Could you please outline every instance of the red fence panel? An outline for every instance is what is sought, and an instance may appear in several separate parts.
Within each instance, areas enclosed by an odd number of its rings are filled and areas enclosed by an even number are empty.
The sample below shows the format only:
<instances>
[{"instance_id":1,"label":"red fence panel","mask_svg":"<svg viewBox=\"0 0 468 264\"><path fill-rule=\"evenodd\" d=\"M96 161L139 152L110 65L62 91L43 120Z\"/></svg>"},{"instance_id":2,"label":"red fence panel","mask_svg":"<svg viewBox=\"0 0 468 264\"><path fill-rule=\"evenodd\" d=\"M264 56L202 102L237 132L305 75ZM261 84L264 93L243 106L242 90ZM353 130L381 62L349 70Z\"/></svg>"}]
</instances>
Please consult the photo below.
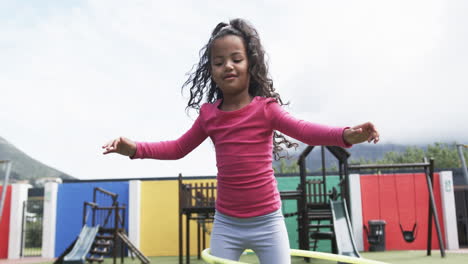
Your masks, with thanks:
<instances>
[{"instance_id":1,"label":"red fence panel","mask_svg":"<svg viewBox=\"0 0 468 264\"><path fill-rule=\"evenodd\" d=\"M2 217L0 221L0 259L6 259L8 256L8 248L9 234L10 220L11 198L11 186L8 186L5 198L3 209ZM0 186L0 194L1 194L3 186Z\"/></svg>"}]
</instances>

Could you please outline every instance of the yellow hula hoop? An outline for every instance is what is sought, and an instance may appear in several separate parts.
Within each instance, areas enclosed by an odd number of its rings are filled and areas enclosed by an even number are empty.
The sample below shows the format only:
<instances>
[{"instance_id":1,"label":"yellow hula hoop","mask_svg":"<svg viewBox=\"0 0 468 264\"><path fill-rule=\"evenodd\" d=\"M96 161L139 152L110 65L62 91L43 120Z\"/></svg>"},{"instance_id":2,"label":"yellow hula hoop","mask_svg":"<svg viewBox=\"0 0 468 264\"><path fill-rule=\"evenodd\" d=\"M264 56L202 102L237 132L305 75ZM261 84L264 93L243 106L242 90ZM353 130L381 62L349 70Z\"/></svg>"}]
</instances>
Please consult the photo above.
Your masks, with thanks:
<instances>
[{"instance_id":1,"label":"yellow hula hoop","mask_svg":"<svg viewBox=\"0 0 468 264\"><path fill-rule=\"evenodd\" d=\"M349 263L354 264L385 264L387 263L366 259L340 255L327 253L303 250L291 249L290 254L292 255L290 256L306 257L333 261ZM202 257L204 261L210 264L248 264L248 263L236 261L229 260L210 255L210 247L202 251Z\"/></svg>"}]
</instances>

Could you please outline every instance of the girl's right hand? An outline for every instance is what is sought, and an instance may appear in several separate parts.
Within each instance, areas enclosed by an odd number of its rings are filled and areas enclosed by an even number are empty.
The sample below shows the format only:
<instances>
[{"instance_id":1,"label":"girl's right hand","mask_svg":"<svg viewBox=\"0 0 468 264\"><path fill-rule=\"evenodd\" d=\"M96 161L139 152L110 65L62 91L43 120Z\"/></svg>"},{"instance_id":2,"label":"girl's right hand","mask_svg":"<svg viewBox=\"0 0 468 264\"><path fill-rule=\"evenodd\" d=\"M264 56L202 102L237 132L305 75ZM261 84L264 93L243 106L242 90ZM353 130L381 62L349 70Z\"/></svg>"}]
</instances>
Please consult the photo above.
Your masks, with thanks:
<instances>
[{"instance_id":1,"label":"girl's right hand","mask_svg":"<svg viewBox=\"0 0 468 264\"><path fill-rule=\"evenodd\" d=\"M136 143L133 141L127 138L123 137L119 137L119 138L113 140L102 146L102 148L106 150L102 154L116 153L127 156L132 157L135 155L136 151Z\"/></svg>"}]
</instances>

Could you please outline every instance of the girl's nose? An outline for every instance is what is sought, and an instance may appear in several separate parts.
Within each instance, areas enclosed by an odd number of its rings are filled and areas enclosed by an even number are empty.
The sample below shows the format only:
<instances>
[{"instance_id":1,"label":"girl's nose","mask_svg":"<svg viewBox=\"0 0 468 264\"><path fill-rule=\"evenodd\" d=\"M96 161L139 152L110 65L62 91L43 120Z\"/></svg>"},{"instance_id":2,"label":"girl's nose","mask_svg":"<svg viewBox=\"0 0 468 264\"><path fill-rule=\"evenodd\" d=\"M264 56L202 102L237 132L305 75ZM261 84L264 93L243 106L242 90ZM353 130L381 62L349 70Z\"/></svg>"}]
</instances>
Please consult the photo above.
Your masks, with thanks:
<instances>
[{"instance_id":1,"label":"girl's nose","mask_svg":"<svg viewBox=\"0 0 468 264\"><path fill-rule=\"evenodd\" d=\"M233 69L233 65L232 62L226 62L226 69L228 70L232 70Z\"/></svg>"}]
</instances>

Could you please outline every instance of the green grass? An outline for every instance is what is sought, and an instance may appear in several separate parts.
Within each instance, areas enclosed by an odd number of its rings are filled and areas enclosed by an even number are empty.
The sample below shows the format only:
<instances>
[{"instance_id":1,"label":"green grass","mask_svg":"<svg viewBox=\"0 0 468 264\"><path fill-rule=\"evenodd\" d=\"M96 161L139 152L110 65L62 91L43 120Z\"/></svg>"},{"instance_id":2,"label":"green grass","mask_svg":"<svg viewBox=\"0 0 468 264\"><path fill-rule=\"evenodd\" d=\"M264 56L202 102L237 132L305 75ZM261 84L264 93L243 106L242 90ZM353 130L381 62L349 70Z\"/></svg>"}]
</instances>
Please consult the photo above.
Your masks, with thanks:
<instances>
[{"instance_id":1,"label":"green grass","mask_svg":"<svg viewBox=\"0 0 468 264\"><path fill-rule=\"evenodd\" d=\"M397 251L375 252L365 252L361 254L364 258L376 260L389 263L402 264L414 264L418 263L429 264L442 263L447 264L451 264L468 263L468 254L456 253L446 253L446 258L441 258L440 251L438 250L434 250L431 252L431 256L426 256L426 250L416 251Z\"/></svg>"},{"instance_id":2,"label":"green grass","mask_svg":"<svg viewBox=\"0 0 468 264\"><path fill-rule=\"evenodd\" d=\"M371 259L394 264L417 264L415 263L432 264L438 263L447 264L451 264L468 263L468 254L454 253L447 253L446 258L440 258L440 251L432 251L432 256L426 256L426 250L422 251L397 251L375 252L366 252L362 253L363 258ZM179 257L150 257L151 263L158 264L178 264ZM241 256L241 261L247 263L258 264L258 258L253 254L250 254ZM326 264L337 263L335 262L320 260L312 260L309 264ZM124 263L127 264L141 264L138 259L133 260L130 258L125 258ZM292 264L307 263L300 257L292 257ZM204 264L203 260L198 260L197 257L191 257L190 262L192 264ZM102 262L105 264L113 264L112 257ZM52 264L52 262L46 262L40 264ZM118 259L116 264L121 264L120 259ZM185 264L185 257L184 262Z\"/></svg>"},{"instance_id":3,"label":"green grass","mask_svg":"<svg viewBox=\"0 0 468 264\"><path fill-rule=\"evenodd\" d=\"M42 248L40 247L30 247L28 248L24 248L23 250L23 254L25 257L34 256L41 256Z\"/></svg>"}]
</instances>

